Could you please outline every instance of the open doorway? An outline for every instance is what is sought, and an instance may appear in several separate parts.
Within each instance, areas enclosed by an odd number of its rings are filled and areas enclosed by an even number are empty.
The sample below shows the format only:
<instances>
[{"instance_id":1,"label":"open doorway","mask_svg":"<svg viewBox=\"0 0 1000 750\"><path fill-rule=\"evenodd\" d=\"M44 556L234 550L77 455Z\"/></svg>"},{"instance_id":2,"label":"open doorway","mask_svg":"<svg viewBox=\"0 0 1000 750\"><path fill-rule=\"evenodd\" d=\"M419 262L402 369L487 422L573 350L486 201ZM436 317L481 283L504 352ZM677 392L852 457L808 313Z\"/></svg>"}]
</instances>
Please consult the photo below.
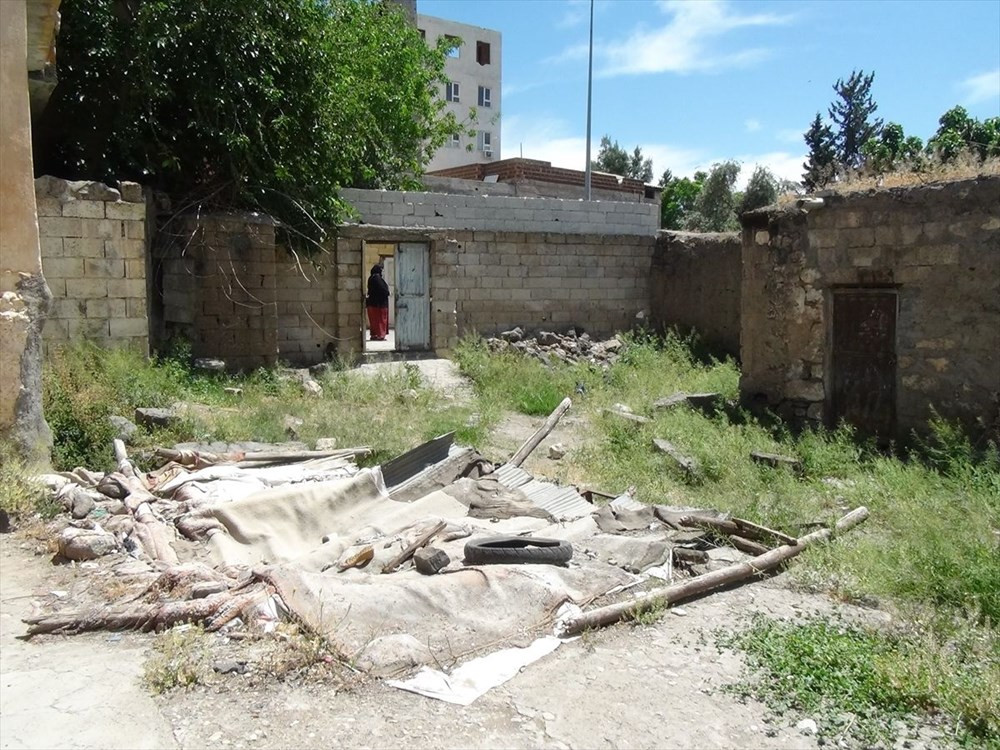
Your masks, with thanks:
<instances>
[{"instance_id":1,"label":"open doorway","mask_svg":"<svg viewBox=\"0 0 1000 750\"><path fill-rule=\"evenodd\" d=\"M364 315L364 348L365 352L418 351L428 351L430 347L430 281L429 244L425 242L365 242L363 260L364 287L366 292L369 274L375 264L381 264L383 268L382 277L389 287L390 297L388 313L389 327L387 335L381 340L372 340L368 316Z\"/></svg>"},{"instance_id":2,"label":"open doorway","mask_svg":"<svg viewBox=\"0 0 1000 750\"><path fill-rule=\"evenodd\" d=\"M372 340L369 322L367 315L363 316L364 326L364 345L365 351L396 351L395 322L395 306L393 302L395 298L395 263L396 243L387 243L365 242L364 247L363 264L362 268L363 278L363 288L367 294L367 284L370 271L377 264L381 264L383 268L383 277L389 287L389 325L388 332L384 340Z\"/></svg>"}]
</instances>

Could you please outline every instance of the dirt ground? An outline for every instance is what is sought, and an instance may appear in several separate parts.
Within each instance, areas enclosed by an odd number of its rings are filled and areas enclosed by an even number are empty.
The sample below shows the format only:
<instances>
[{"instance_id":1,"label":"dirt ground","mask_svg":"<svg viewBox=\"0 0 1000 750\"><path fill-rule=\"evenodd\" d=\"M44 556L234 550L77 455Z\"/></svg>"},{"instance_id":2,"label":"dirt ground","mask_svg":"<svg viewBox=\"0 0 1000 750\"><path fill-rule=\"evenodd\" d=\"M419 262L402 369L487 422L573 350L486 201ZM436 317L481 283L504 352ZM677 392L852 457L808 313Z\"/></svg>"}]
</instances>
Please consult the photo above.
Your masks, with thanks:
<instances>
[{"instance_id":1,"label":"dirt ground","mask_svg":"<svg viewBox=\"0 0 1000 750\"><path fill-rule=\"evenodd\" d=\"M784 587L780 577L709 596L665 614L654 625L624 625L589 634L564 646L466 708L410 694L370 679L346 690L315 683L290 685L272 681L250 688L250 676L229 675L214 684L153 698L140 684L142 666L154 637L135 634L97 634L23 640L21 619L37 603L71 586L82 571L53 566L30 551L31 544L17 534L0 537L0 643L3 647L0 686L0 748L254 748L313 747L347 744L356 747L530 748L534 747L639 748L812 748L816 741L781 720L772 721L763 705L741 702L721 688L739 678L741 657L715 647L716 629L737 627L752 611L792 618L833 611L835 605L824 597L793 592ZM856 611L856 615L870 619L872 612Z\"/></svg>"}]
</instances>

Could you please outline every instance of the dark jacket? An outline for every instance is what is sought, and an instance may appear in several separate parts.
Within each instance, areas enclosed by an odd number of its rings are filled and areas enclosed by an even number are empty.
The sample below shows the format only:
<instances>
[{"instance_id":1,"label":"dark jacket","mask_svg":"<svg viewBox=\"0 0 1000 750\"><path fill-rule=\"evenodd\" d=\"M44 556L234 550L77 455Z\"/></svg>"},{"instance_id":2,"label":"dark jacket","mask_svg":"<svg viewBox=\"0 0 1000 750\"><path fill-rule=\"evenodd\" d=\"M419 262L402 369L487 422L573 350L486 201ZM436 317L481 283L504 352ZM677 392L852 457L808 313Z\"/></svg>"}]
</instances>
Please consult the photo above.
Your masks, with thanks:
<instances>
[{"instance_id":1,"label":"dark jacket","mask_svg":"<svg viewBox=\"0 0 1000 750\"><path fill-rule=\"evenodd\" d=\"M366 300L366 305L370 307L383 308L389 308L389 303L390 291L388 285L384 280L380 274L373 273L370 276L367 283L368 294Z\"/></svg>"}]
</instances>

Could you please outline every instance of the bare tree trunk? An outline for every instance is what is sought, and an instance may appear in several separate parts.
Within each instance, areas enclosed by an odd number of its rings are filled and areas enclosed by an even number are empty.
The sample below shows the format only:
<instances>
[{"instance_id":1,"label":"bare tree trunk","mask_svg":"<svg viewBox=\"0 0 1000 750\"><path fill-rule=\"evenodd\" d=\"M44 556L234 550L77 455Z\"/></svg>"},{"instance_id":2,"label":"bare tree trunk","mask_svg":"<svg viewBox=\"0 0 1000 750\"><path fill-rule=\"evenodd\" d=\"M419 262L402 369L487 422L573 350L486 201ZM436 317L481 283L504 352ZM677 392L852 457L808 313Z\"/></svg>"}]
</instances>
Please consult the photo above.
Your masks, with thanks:
<instances>
[{"instance_id":1,"label":"bare tree trunk","mask_svg":"<svg viewBox=\"0 0 1000 750\"><path fill-rule=\"evenodd\" d=\"M796 545L784 545L745 562L732 565L704 575L695 577L683 582L644 593L632 600L599 608L585 613L566 622L563 629L562 635L574 635L588 629L612 624L655 605L667 605L739 581L747 579L773 569L800 553L809 545L832 537L850 529L870 516L866 507L859 507L840 519L833 529L822 529L798 539Z\"/></svg>"}]
</instances>

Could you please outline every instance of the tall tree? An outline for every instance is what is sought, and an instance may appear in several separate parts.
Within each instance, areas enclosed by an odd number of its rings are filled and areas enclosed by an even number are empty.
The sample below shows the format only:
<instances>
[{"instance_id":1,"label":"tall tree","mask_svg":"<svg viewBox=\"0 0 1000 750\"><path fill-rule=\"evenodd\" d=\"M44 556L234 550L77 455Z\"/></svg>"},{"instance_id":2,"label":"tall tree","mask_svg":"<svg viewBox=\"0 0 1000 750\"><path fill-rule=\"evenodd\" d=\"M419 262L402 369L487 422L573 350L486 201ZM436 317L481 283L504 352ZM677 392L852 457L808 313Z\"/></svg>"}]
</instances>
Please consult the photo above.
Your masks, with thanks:
<instances>
[{"instance_id":1,"label":"tall tree","mask_svg":"<svg viewBox=\"0 0 1000 750\"><path fill-rule=\"evenodd\" d=\"M740 171L740 165L734 161L725 161L713 165L694 204L694 208L686 220L686 228L698 231L720 232L736 230L740 226L736 212L737 200L733 190Z\"/></svg>"},{"instance_id":2,"label":"tall tree","mask_svg":"<svg viewBox=\"0 0 1000 750\"><path fill-rule=\"evenodd\" d=\"M836 150L834 134L831 127L823 121L818 111L809 129L804 135L804 139L809 149L808 161L803 164L803 183L808 190L814 190L825 185L832 180L836 169Z\"/></svg>"},{"instance_id":3,"label":"tall tree","mask_svg":"<svg viewBox=\"0 0 1000 750\"><path fill-rule=\"evenodd\" d=\"M644 157L638 144L631 155L615 141L613 143L608 135L604 135L601 140L598 156L591 164L592 169L648 182L652 180L652 160Z\"/></svg>"},{"instance_id":4,"label":"tall tree","mask_svg":"<svg viewBox=\"0 0 1000 750\"><path fill-rule=\"evenodd\" d=\"M981 160L991 157L1000 156L1000 118L995 117L981 121L971 117L963 107L955 106L939 118L939 127L928 143L928 149L936 153L944 160L954 159L961 152L968 151L974 154Z\"/></svg>"},{"instance_id":5,"label":"tall tree","mask_svg":"<svg viewBox=\"0 0 1000 750\"><path fill-rule=\"evenodd\" d=\"M906 137L902 126L897 123L889 122L883 128L879 135L868 140L862 148L866 168L876 173L883 173L900 167L906 162L916 167L922 155L924 146L920 138L912 136Z\"/></svg>"},{"instance_id":6,"label":"tall tree","mask_svg":"<svg viewBox=\"0 0 1000 750\"><path fill-rule=\"evenodd\" d=\"M674 178L670 170L666 170L660 180L659 186L663 188L661 195L661 215L660 226L664 229L679 230L684 228L687 217L694 209L696 199L700 193L707 174L701 171L696 172L693 178Z\"/></svg>"},{"instance_id":7,"label":"tall tree","mask_svg":"<svg viewBox=\"0 0 1000 750\"><path fill-rule=\"evenodd\" d=\"M779 182L767 167L757 166L754 171L741 198L738 209L739 214L776 203L779 192Z\"/></svg>"},{"instance_id":8,"label":"tall tree","mask_svg":"<svg viewBox=\"0 0 1000 750\"><path fill-rule=\"evenodd\" d=\"M830 106L828 112L836 130L834 138L837 160L846 167L857 167L863 162L863 156L861 150L865 142L881 133L882 121L876 118L872 119L877 107L871 95L871 88L874 78L874 71L866 76L863 71L853 71L846 82L839 78L833 88L837 96Z\"/></svg>"},{"instance_id":9,"label":"tall tree","mask_svg":"<svg viewBox=\"0 0 1000 750\"><path fill-rule=\"evenodd\" d=\"M170 193L180 203L202 201L222 207L259 209L276 216L297 235L317 239L322 233L317 222L337 222L347 208L336 196L340 186L399 187L412 183L432 154L458 126L434 93L444 79L444 49L428 48L399 5L363 0L63 0L58 86L46 114L49 136L39 154L41 169L67 178L132 179Z\"/></svg>"}]
</instances>

